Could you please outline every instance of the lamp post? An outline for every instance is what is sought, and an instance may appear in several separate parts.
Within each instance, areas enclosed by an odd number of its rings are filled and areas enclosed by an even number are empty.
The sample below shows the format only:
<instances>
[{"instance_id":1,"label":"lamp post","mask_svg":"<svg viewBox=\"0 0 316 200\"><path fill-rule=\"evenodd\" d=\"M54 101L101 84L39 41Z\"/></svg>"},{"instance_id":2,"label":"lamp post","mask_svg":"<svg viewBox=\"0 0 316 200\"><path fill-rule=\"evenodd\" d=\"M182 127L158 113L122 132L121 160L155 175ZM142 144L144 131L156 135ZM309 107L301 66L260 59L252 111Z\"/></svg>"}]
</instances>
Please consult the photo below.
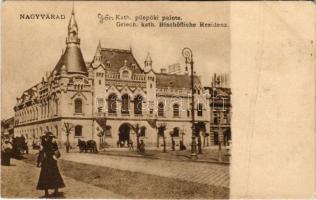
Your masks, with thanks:
<instances>
[{"instance_id":1,"label":"lamp post","mask_svg":"<svg viewBox=\"0 0 316 200\"><path fill-rule=\"evenodd\" d=\"M195 107L194 98L194 72L193 68L194 64L193 59L193 54L191 49L189 48L185 48L182 50L182 54L185 59L186 66L188 64L190 64L191 70L191 88L192 98L191 107L192 125L192 135L191 154L191 159L197 159L196 147L195 130L195 118L194 105Z\"/></svg>"}]
</instances>

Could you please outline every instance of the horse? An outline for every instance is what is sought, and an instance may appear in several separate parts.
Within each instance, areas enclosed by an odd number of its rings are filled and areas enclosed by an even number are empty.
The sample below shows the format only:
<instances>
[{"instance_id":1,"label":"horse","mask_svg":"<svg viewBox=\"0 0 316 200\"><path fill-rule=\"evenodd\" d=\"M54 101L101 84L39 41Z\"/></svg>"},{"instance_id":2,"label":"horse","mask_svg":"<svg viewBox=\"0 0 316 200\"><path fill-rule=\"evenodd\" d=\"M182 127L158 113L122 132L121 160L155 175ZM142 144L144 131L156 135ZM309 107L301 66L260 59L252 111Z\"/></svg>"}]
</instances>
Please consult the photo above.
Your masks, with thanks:
<instances>
[{"instance_id":1,"label":"horse","mask_svg":"<svg viewBox=\"0 0 316 200\"><path fill-rule=\"evenodd\" d=\"M79 139L78 141L78 145L79 147L80 153L84 152L87 153L89 149L90 153L96 153L98 152L97 147L97 145L95 141L93 140L84 141Z\"/></svg>"},{"instance_id":2,"label":"horse","mask_svg":"<svg viewBox=\"0 0 316 200\"><path fill-rule=\"evenodd\" d=\"M93 140L88 140L86 143L86 151L89 150L90 150L90 153L97 153L98 152L97 147L97 143Z\"/></svg>"},{"instance_id":3,"label":"horse","mask_svg":"<svg viewBox=\"0 0 316 200\"><path fill-rule=\"evenodd\" d=\"M78 144L80 153L85 152L87 152L86 147L87 146L85 141L78 139Z\"/></svg>"}]
</instances>

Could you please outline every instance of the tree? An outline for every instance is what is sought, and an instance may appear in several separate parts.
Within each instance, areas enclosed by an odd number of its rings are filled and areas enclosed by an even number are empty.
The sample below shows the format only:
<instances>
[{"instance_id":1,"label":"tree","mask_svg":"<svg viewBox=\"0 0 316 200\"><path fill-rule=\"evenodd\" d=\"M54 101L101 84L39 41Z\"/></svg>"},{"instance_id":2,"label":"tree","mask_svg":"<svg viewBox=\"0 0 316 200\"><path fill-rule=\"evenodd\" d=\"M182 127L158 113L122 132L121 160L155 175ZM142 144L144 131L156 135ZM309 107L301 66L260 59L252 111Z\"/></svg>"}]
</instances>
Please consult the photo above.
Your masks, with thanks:
<instances>
[{"instance_id":1,"label":"tree","mask_svg":"<svg viewBox=\"0 0 316 200\"><path fill-rule=\"evenodd\" d=\"M96 129L99 131L98 134L97 135L100 139L100 145L99 143L100 147L99 147L101 150L103 143L102 139L105 134L105 131L100 131L98 130L100 129Z\"/></svg>"},{"instance_id":2,"label":"tree","mask_svg":"<svg viewBox=\"0 0 316 200\"><path fill-rule=\"evenodd\" d=\"M172 146L172 151L175 151L175 143L174 138L175 134L174 136L174 131L171 131L170 134Z\"/></svg>"},{"instance_id":3,"label":"tree","mask_svg":"<svg viewBox=\"0 0 316 200\"><path fill-rule=\"evenodd\" d=\"M64 128L63 130L66 134L67 139L66 144L66 152L69 153L70 145L69 136L72 132L74 128L74 125L71 123L65 122L64 124Z\"/></svg>"}]
</instances>

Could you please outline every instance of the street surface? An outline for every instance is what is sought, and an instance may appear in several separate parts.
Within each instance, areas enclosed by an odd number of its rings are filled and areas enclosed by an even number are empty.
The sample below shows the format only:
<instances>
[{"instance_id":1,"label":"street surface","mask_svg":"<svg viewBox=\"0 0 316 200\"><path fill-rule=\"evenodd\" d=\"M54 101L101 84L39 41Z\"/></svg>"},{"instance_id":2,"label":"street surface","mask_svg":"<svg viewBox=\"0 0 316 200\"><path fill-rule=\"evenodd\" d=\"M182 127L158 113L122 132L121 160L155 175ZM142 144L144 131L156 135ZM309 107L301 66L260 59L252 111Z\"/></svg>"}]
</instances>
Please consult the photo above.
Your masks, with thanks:
<instances>
[{"instance_id":1,"label":"street surface","mask_svg":"<svg viewBox=\"0 0 316 200\"><path fill-rule=\"evenodd\" d=\"M37 183L40 171L40 168L35 167L35 165L31 165L19 160L11 159L11 166L1 166L1 197L10 198L40 198L44 195L44 191L36 190ZM112 192L92 185L81 182L65 176L63 177L66 187L61 189L61 195L57 198L124 198L123 196L115 194ZM54 191L50 191L51 194Z\"/></svg>"},{"instance_id":2,"label":"street surface","mask_svg":"<svg viewBox=\"0 0 316 200\"><path fill-rule=\"evenodd\" d=\"M127 157L111 156L95 154L75 153L64 153L61 158L65 160L87 164L101 166L123 170L131 171L160 176L165 177L173 178L210 185L220 186L229 188L229 165L214 164L210 163L188 162L174 161L170 161L155 159L137 158L131 157Z\"/></svg>"}]
</instances>

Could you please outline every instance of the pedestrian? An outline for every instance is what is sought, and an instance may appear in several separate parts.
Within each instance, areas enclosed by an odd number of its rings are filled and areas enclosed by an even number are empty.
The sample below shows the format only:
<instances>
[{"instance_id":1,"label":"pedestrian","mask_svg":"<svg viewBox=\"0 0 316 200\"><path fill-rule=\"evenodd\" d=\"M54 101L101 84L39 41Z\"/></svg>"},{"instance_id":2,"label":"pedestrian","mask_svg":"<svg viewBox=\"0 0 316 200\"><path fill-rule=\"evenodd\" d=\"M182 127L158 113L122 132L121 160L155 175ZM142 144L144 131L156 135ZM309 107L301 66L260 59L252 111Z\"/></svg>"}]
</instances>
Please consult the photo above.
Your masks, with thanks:
<instances>
[{"instance_id":1,"label":"pedestrian","mask_svg":"<svg viewBox=\"0 0 316 200\"><path fill-rule=\"evenodd\" d=\"M185 150L186 150L186 146L184 144L182 140L180 142L180 151Z\"/></svg>"},{"instance_id":2,"label":"pedestrian","mask_svg":"<svg viewBox=\"0 0 316 200\"><path fill-rule=\"evenodd\" d=\"M133 142L132 140L129 140L129 150L130 150L134 151Z\"/></svg>"},{"instance_id":3,"label":"pedestrian","mask_svg":"<svg viewBox=\"0 0 316 200\"><path fill-rule=\"evenodd\" d=\"M117 148L119 148L120 143L118 139L117 144Z\"/></svg>"},{"instance_id":4,"label":"pedestrian","mask_svg":"<svg viewBox=\"0 0 316 200\"><path fill-rule=\"evenodd\" d=\"M175 142L172 136L172 151L175 151Z\"/></svg>"},{"instance_id":5,"label":"pedestrian","mask_svg":"<svg viewBox=\"0 0 316 200\"><path fill-rule=\"evenodd\" d=\"M12 145L10 141L9 140L5 140L2 144L1 149L1 165L3 165L10 166L10 162L12 149Z\"/></svg>"},{"instance_id":6,"label":"pedestrian","mask_svg":"<svg viewBox=\"0 0 316 200\"><path fill-rule=\"evenodd\" d=\"M143 140L142 139L139 146L139 150L141 154L144 154L145 152L145 144Z\"/></svg>"},{"instance_id":7,"label":"pedestrian","mask_svg":"<svg viewBox=\"0 0 316 200\"><path fill-rule=\"evenodd\" d=\"M43 146L40 144L44 143L42 141L44 138L43 136L40 137L41 141L42 142L38 145L40 146L38 155L37 160L37 167L41 167L42 162L43 162L45 154L44 155Z\"/></svg>"},{"instance_id":8,"label":"pedestrian","mask_svg":"<svg viewBox=\"0 0 316 200\"><path fill-rule=\"evenodd\" d=\"M37 186L37 190L45 190L45 197L48 197L49 193L48 192L49 189L54 189L54 196L58 196L58 189L61 188L65 187L65 185L58 168L57 163L57 158L61 157L59 152L57 144L54 138L56 137L50 132L47 132L42 138L42 144L43 158L41 162L41 170Z\"/></svg>"}]
</instances>

